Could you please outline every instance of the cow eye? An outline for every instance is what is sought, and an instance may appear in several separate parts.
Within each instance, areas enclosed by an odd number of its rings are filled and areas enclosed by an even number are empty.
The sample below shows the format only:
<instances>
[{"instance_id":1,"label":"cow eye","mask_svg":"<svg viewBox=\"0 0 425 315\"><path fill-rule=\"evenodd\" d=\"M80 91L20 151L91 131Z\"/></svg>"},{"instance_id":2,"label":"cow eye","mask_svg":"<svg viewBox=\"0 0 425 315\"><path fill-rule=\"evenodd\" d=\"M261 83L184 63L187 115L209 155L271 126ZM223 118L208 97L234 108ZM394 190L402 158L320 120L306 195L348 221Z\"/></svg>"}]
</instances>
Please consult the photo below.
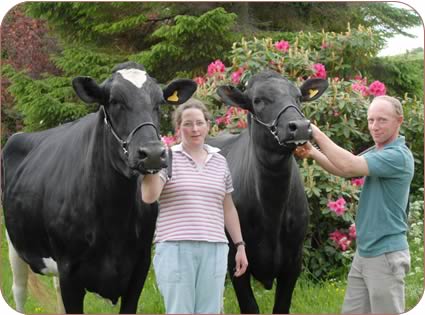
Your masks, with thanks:
<instances>
[{"instance_id":1,"label":"cow eye","mask_svg":"<svg viewBox=\"0 0 425 315\"><path fill-rule=\"evenodd\" d=\"M258 105L262 103L262 100L260 98L256 97L253 101L254 105Z\"/></svg>"}]
</instances>

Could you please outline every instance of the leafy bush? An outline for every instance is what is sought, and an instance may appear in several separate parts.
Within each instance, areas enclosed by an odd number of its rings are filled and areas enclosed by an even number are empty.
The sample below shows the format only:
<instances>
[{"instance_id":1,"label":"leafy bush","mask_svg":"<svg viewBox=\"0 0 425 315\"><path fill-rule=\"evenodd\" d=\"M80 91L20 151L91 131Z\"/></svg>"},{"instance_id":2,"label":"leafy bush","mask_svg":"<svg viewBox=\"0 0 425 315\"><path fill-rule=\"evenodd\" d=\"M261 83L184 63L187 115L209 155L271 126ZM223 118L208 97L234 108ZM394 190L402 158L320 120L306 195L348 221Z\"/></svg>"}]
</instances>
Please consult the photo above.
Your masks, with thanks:
<instances>
[{"instance_id":1,"label":"leafy bush","mask_svg":"<svg viewBox=\"0 0 425 315\"><path fill-rule=\"evenodd\" d=\"M170 80L170 74L174 74L180 72L187 75L187 71L194 72L199 71L209 60L221 57L230 48L231 44L235 38L231 31L236 19L236 15L232 13L228 13L222 8L216 8L198 17L194 16L183 15L175 17L175 25L164 25L154 32L151 37L161 40L148 50L131 56L130 59L143 64L152 75L162 81ZM205 42L205 38L210 39Z\"/></svg>"},{"instance_id":2,"label":"leafy bush","mask_svg":"<svg viewBox=\"0 0 425 315\"><path fill-rule=\"evenodd\" d=\"M390 93L394 95L402 95L406 93L411 97L416 96L423 99L424 75L424 55L422 51L415 54L413 53L407 53L400 55L373 59L369 67L368 72L375 78L382 81L385 81Z\"/></svg>"}]
</instances>

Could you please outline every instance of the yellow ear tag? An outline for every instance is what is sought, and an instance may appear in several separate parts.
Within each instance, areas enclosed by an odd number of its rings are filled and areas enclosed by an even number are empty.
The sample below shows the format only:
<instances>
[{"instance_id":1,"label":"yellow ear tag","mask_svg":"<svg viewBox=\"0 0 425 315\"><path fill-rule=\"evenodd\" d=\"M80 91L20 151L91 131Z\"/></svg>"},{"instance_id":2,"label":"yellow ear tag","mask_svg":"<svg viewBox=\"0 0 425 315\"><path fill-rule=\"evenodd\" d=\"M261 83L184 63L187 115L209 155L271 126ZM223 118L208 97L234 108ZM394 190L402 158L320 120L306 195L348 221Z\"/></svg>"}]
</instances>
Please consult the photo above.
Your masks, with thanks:
<instances>
[{"instance_id":1,"label":"yellow ear tag","mask_svg":"<svg viewBox=\"0 0 425 315\"><path fill-rule=\"evenodd\" d=\"M317 95L319 91L316 89L310 89L309 92L309 97L312 98L316 95Z\"/></svg>"},{"instance_id":2,"label":"yellow ear tag","mask_svg":"<svg viewBox=\"0 0 425 315\"><path fill-rule=\"evenodd\" d=\"M167 98L167 100L173 102L177 102L179 99L177 93L178 95L178 91L176 90L175 90L172 95Z\"/></svg>"}]
</instances>

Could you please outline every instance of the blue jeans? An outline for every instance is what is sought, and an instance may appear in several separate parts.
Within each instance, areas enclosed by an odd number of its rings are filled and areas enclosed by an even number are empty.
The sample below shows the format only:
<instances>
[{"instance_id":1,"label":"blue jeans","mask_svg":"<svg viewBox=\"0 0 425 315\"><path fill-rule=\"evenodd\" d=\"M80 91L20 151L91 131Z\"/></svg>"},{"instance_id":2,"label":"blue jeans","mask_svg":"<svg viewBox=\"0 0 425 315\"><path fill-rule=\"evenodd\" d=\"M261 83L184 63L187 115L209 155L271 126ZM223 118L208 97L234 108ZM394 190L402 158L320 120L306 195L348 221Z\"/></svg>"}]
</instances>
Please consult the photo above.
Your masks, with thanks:
<instances>
[{"instance_id":1,"label":"blue jeans","mask_svg":"<svg viewBox=\"0 0 425 315\"><path fill-rule=\"evenodd\" d=\"M158 286L161 293L164 299L166 313L173 314L199 314L204 313L215 314L219 314L221 310L225 279L227 268L227 257L229 249L227 243L214 243L198 241L168 241L156 244L153 263Z\"/></svg>"}]
</instances>

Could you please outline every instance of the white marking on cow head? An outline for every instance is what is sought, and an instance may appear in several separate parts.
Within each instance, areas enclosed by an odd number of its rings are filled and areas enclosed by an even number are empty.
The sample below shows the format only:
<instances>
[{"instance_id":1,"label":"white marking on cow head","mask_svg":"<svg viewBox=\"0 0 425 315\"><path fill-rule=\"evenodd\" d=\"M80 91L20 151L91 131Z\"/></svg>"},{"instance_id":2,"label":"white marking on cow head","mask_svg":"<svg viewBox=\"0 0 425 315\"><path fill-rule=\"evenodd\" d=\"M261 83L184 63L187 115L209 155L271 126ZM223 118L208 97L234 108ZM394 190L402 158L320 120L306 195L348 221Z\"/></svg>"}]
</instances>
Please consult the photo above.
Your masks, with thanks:
<instances>
[{"instance_id":1,"label":"white marking on cow head","mask_svg":"<svg viewBox=\"0 0 425 315\"><path fill-rule=\"evenodd\" d=\"M121 74L123 78L129 81L134 85L139 88L141 88L146 81L147 80L146 71L141 70L137 69L123 69L123 70L116 71Z\"/></svg>"},{"instance_id":2,"label":"white marking on cow head","mask_svg":"<svg viewBox=\"0 0 425 315\"><path fill-rule=\"evenodd\" d=\"M50 257L48 258L42 258L43 262L45 266L41 271L44 275L58 275L58 269L56 261Z\"/></svg>"}]
</instances>

